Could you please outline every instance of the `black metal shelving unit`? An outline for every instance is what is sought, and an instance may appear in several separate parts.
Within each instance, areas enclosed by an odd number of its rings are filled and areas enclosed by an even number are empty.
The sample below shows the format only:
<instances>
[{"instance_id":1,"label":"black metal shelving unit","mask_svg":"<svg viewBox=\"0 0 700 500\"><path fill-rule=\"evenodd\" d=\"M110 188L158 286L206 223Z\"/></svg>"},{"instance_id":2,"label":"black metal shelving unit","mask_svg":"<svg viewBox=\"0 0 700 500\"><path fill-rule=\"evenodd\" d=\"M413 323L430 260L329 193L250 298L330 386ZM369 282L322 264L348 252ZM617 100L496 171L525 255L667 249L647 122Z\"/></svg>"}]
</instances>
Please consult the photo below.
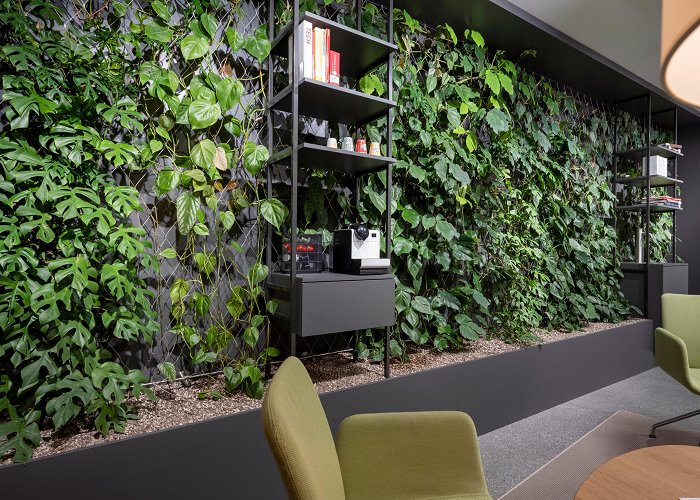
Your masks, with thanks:
<instances>
[{"instance_id":1,"label":"black metal shelving unit","mask_svg":"<svg viewBox=\"0 0 700 500\"><path fill-rule=\"evenodd\" d=\"M392 97L393 54L397 48L393 43L393 0L387 0L387 41L362 33L362 0L355 0L356 29L308 12L300 14L299 0L294 0L292 21L275 36L274 0L270 0L268 14L268 34L273 43L268 62L268 98L267 113L268 149L273 152L273 112L291 113L291 146L273 153L268 162L267 197L273 196L273 167L284 165L291 171L289 182L290 196L290 262L296 262L299 210L298 203L299 169L332 171L347 174L353 178L354 199L356 204L360 194L360 179L367 174L384 171L386 178L386 212L384 242L386 256L391 255L391 226L392 156L392 110L396 104ZM268 297L281 297L276 317L284 323L289 332L290 354L296 355L296 338L353 331L356 343L358 329L385 328L384 375L389 378L390 339L394 316L394 274L358 276L327 271L320 273L299 273L293 264L289 273L271 272L267 282ZM314 27L331 29L331 47L341 54L341 75L357 79L384 63L388 65L387 98L369 95L353 89L333 85L302 77L295 56L300 53L297 27L304 21L310 21ZM379 118L387 117L386 156L375 156L332 148L300 140L300 115L359 128ZM290 57L291 83L278 93L274 93L274 60L276 56ZM266 260L268 267L272 270L272 229L268 226ZM294 50L289 51L289 38Z\"/></svg>"},{"instance_id":2,"label":"black metal shelving unit","mask_svg":"<svg viewBox=\"0 0 700 500\"><path fill-rule=\"evenodd\" d=\"M678 139L678 112L677 107L653 111L651 93L616 102L615 105L613 180L613 190L616 194L616 212L644 212L644 247L642 263L619 263L621 268L633 269L644 274L644 303L643 314L648 317L649 311L650 240L650 222L652 213L672 213L672 263L677 263L676 238L676 213L683 209L667 206L650 204L651 189L664 187L672 197L677 197L679 186L684 182L678 178L678 160L683 154L651 143L651 131L654 117L665 114L672 114L672 125L674 133L674 144ZM627 106L643 101L642 112L636 114L643 117L646 136L646 145L642 147L618 151L618 113ZM638 176L624 177L618 176L618 163L621 159L634 161L641 168L642 160L646 159L647 171ZM644 194L640 204L617 205L617 201L620 187L624 190L628 188L643 188ZM669 159L672 166L667 176L650 175L650 158L656 155ZM614 225L616 234L618 219L615 215Z\"/></svg>"}]
</instances>

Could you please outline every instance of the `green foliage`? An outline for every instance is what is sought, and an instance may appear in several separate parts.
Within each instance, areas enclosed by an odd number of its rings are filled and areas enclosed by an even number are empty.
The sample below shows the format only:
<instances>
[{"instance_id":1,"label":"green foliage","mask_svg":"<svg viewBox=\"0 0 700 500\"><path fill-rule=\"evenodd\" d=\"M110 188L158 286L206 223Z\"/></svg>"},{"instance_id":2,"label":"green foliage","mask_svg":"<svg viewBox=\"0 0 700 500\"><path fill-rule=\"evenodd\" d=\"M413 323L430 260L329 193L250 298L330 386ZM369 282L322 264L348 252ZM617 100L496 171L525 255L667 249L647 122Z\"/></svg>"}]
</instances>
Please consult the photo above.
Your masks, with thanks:
<instances>
[{"instance_id":1,"label":"green foliage","mask_svg":"<svg viewBox=\"0 0 700 500\"><path fill-rule=\"evenodd\" d=\"M613 194L609 190L612 116L579 103L544 80L523 72L500 53L489 54L480 33L468 30L459 38L449 26L440 26L433 37L425 37L425 31L408 14L397 10L397 41L401 52L393 72L399 100L394 125L394 151L398 161L394 169L393 264L396 271L397 334L421 346L429 343L441 350L490 333L510 341L531 340L533 328L578 328L582 322L594 320L619 321L629 309L619 292L619 272L612 270L616 235L606 220L613 216ZM363 186L362 216L380 224L385 187L379 175ZM365 353L380 358L381 353L370 343Z\"/></svg>"},{"instance_id":2,"label":"green foliage","mask_svg":"<svg viewBox=\"0 0 700 500\"><path fill-rule=\"evenodd\" d=\"M180 17L169 17L168 26L172 41L168 49L149 42L141 48L148 57L137 61L143 92L137 108L147 115L145 132L152 155L144 165L155 178L154 192L164 203L174 200L177 229L186 242L182 248L165 250L159 255L164 259L173 259L193 271L171 279L169 287L173 325L170 333L178 338L192 370L202 371L223 370L228 376L227 391L241 389L253 397L261 397L262 384L258 365L275 352L264 348L261 333L267 325L266 306L262 285L269 271L262 263L264 238L253 242L247 250L255 259L247 268L231 255L231 248L241 248L237 241L236 226L243 225L252 209L254 223L263 228L265 221L279 228L288 216L288 210L276 199L267 200L261 187L270 151L255 140L256 128L264 112L264 94L262 64L271 49L266 26L262 25L249 34L239 33L236 28L244 25L243 10L236 3L220 8L202 3L197 9L179 8ZM159 363L160 373L168 380L174 379L176 371L172 361ZM151 6L161 18L171 12L169 2ZM238 60L235 71L226 61Z\"/></svg>"},{"instance_id":3,"label":"green foliage","mask_svg":"<svg viewBox=\"0 0 700 500\"><path fill-rule=\"evenodd\" d=\"M26 462L39 442L39 426L45 422L57 431L80 417L90 417L101 434L122 430L131 413L125 397L153 394L142 386L145 375L114 362L113 347L116 341L149 342L157 326L150 304L151 297L138 271L158 267L142 229L129 222L132 212L141 208L136 189L117 185L109 172L116 166L135 167L143 146L137 138L144 129L144 118L134 102L138 88L123 83L133 66L121 47L134 42L131 34L120 34L97 24L88 32L75 27L66 13L49 3L33 2L23 9L21 3L5 0L0 3L0 24L5 42L0 54L3 101L0 110L0 324L0 456L13 452L13 461ZM170 39L166 26L154 22L146 26L146 37L165 43ZM47 28L52 25L62 26L61 31Z\"/></svg>"}]
</instances>

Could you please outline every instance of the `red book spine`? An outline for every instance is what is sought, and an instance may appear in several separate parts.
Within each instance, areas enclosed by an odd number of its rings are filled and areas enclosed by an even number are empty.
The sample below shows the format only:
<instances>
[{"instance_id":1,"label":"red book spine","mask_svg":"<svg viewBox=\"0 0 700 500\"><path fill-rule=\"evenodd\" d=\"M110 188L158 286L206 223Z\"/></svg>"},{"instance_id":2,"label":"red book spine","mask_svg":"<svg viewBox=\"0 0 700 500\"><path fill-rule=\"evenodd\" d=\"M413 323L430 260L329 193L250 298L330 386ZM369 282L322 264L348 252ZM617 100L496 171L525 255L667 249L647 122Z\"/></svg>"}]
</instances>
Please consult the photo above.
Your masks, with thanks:
<instances>
[{"instance_id":1,"label":"red book spine","mask_svg":"<svg viewBox=\"0 0 700 500\"><path fill-rule=\"evenodd\" d=\"M329 84L339 86L340 82L340 53L333 51L329 51L329 78L328 80Z\"/></svg>"},{"instance_id":2,"label":"red book spine","mask_svg":"<svg viewBox=\"0 0 700 500\"><path fill-rule=\"evenodd\" d=\"M330 41L330 29L327 27L326 32L325 58L325 82L329 82L330 70L330 60L329 62L330 56L331 48Z\"/></svg>"}]
</instances>

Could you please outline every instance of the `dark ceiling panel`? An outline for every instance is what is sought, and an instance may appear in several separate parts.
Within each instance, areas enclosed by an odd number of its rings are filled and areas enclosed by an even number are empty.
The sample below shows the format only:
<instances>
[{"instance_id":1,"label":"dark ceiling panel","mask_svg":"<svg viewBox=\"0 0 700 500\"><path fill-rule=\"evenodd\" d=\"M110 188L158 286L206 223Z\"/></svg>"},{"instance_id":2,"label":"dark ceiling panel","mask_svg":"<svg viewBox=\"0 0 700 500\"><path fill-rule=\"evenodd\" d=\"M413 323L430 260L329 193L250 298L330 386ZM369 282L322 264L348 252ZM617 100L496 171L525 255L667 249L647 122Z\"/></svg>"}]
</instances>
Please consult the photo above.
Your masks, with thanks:
<instances>
[{"instance_id":1,"label":"dark ceiling panel","mask_svg":"<svg viewBox=\"0 0 700 500\"><path fill-rule=\"evenodd\" d=\"M394 6L405 9L414 17L432 26L447 22L459 33L468 28L479 30L486 40L488 46L505 51L511 60L518 61L522 67L550 78L597 100L609 104L652 92L652 110L659 111L677 106L679 126L700 123L700 111L675 102L662 90L650 84L608 59L538 19L506 0L435 0L428 2L421 0L394 0ZM672 113L654 115L659 117L659 125L668 126L671 122ZM522 52L527 49L537 50L537 57L521 57Z\"/></svg>"}]
</instances>

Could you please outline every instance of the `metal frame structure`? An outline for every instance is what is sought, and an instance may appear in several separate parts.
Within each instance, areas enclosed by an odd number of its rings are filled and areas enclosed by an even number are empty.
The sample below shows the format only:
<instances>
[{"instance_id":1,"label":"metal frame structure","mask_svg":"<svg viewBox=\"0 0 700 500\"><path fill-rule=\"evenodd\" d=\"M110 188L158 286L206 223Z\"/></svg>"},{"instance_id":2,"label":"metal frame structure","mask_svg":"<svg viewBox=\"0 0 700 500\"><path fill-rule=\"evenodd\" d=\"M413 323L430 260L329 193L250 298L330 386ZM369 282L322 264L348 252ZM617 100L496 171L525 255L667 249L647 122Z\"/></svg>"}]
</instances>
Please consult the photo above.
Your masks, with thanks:
<instances>
[{"instance_id":1,"label":"metal frame structure","mask_svg":"<svg viewBox=\"0 0 700 500\"><path fill-rule=\"evenodd\" d=\"M290 235L290 259L292 263L296 262L296 251L298 231L298 188L300 161L300 148L305 146L309 150L309 145L300 144L300 84L302 77L296 56L299 52L297 30L302 18L299 7L299 0L294 0L291 26L282 30L289 30L285 36L292 37L294 50L290 54L292 73L290 110L292 119L291 138L291 147L283 156L288 159L291 170ZM393 89L393 52L397 47L390 43L393 39L393 12L394 0L387 0L388 12L387 43L381 42L385 46L394 48L388 54L388 75L388 96L386 100L367 95L364 97L353 91L353 99L367 99L369 104L381 101L378 105L386 107L387 129L385 161L383 167L364 168L351 173L355 176L353 190L356 204L359 203L361 191L361 179L368 174L384 170L386 177L386 199L385 244L386 255L391 256L391 209L392 187L392 147ZM274 0L269 0L268 15L268 34L273 43L273 51L268 57L268 81L267 140L268 150L272 152L274 147L272 114L275 98L273 81L274 71L273 53L275 49L275 37ZM297 337L302 333L296 331L297 322L295 316L298 310L297 270L295 265L291 265L289 276L289 338L291 355L296 355ZM362 26L362 0L355 0L357 33L350 35L366 41L378 40L368 34L360 33ZM384 362L384 377L389 377L390 344L391 326L386 326L384 334L385 353ZM272 228L268 225L266 237L266 263L271 270L272 261ZM266 185L268 199L273 196L272 177L268 169ZM358 331L354 331L353 360L357 359L356 347L358 339ZM358 128L379 117L373 116L365 121L352 124ZM268 166L276 162L281 156L273 154ZM342 92L346 89L338 87L338 92ZM270 281L268 277L268 297ZM346 54L348 58L354 54Z\"/></svg>"},{"instance_id":2,"label":"metal frame structure","mask_svg":"<svg viewBox=\"0 0 700 500\"><path fill-rule=\"evenodd\" d=\"M650 203L651 188L657 187L672 188L674 198L678 193L678 185L683 182L678 179L678 159L682 154L676 154L670 151L651 144L651 130L653 117L662 114L673 113L674 142L678 141L678 111L677 107L653 111L651 95L648 93L616 102L614 106L614 149L613 172L613 189L616 201L616 211L643 211L644 218L644 315L648 317L649 309L649 279L651 255L650 238L650 221L652 212L670 212L672 216L672 262L677 263L677 254L676 239L677 235L676 222L676 212L681 209L666 207L652 207ZM618 151L618 115L621 106L643 99L645 111L643 115L645 127L646 143L645 147L622 151ZM618 178L618 158L625 158L639 160L646 157L647 167L647 172L637 177L627 178ZM618 185L644 187L644 203L621 206L617 206ZM673 169L670 175L666 178L655 177L653 185L649 167L652 151L656 154L662 154L673 162ZM614 228L617 235L618 218L615 214L614 221Z\"/></svg>"}]
</instances>

